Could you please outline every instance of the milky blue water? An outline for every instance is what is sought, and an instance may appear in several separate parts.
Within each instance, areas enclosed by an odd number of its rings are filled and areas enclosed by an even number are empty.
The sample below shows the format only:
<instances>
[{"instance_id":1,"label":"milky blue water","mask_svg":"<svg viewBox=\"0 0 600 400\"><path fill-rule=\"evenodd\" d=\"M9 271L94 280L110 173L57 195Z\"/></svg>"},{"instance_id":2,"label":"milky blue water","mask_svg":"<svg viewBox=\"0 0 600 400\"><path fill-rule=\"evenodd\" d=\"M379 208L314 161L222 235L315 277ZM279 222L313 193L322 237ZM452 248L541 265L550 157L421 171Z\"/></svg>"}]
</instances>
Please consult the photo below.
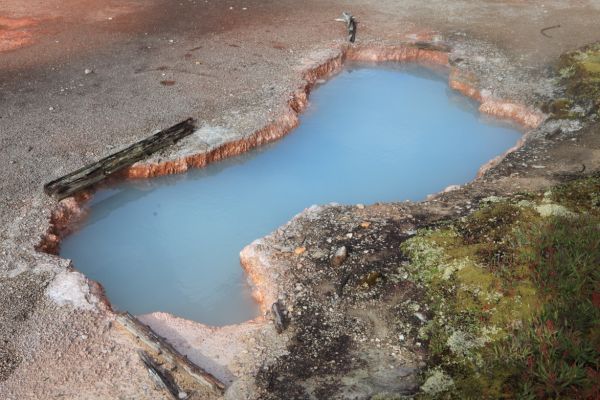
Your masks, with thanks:
<instances>
[{"instance_id":1,"label":"milky blue water","mask_svg":"<svg viewBox=\"0 0 600 400\"><path fill-rule=\"evenodd\" d=\"M419 200L452 184L460 184L472 180L482 164L514 145L521 135L514 128L481 118L475 104L448 90L447 77L419 67L400 66L356 66L348 68L312 93L310 106L302 116L300 126L282 140L247 154L181 175L127 182L98 192L91 203L91 214L81 229L63 241L61 255L73 259L76 268L103 285L115 308L138 314L161 311L213 325L236 323L255 317L259 311L250 294L250 287L239 264L239 251L246 245L272 231L308 206L333 202L347 204Z\"/></svg>"}]
</instances>

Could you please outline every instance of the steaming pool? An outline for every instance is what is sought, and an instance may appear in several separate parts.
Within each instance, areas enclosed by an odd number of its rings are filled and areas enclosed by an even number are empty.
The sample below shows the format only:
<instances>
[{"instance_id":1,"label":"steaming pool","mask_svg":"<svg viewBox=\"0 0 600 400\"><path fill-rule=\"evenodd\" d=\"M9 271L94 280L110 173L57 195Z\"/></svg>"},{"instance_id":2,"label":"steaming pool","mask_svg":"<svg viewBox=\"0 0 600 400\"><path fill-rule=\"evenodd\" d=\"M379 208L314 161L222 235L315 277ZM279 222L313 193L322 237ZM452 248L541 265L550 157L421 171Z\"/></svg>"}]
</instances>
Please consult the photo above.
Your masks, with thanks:
<instances>
[{"instance_id":1,"label":"steaming pool","mask_svg":"<svg viewBox=\"0 0 600 400\"><path fill-rule=\"evenodd\" d=\"M255 239L266 235L307 207L332 202L347 204L420 200L453 184L462 184L473 179L481 165L513 146L522 135L516 128L478 114L476 103L448 89L446 74L418 66L393 64L371 65L354 64L312 91L310 106L300 118L300 126L283 139L245 154L179 175L125 182L97 192L90 203L90 213L79 230L62 241L60 256L73 260L75 267L88 277L101 283L114 307L137 315L162 311L210 325L223 325L241 322L256 317L260 310L251 296L251 288L239 263L239 251Z\"/></svg>"}]
</instances>

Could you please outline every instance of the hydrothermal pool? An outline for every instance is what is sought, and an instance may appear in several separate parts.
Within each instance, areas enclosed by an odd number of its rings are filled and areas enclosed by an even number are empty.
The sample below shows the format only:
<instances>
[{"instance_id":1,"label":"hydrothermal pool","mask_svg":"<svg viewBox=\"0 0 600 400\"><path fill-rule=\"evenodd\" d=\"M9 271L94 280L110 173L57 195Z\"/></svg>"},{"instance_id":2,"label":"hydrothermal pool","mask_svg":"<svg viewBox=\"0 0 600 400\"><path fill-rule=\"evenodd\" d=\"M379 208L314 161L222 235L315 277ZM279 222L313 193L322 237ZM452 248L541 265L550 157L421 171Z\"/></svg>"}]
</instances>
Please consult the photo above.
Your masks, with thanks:
<instances>
[{"instance_id":1,"label":"hydrothermal pool","mask_svg":"<svg viewBox=\"0 0 600 400\"><path fill-rule=\"evenodd\" d=\"M101 282L114 307L137 314L162 311L208 324L221 325L240 322L255 317L259 311L239 263L239 251L253 240L267 234L310 205L334 202L346 204L419 200L448 186L472 180L482 164L513 146L521 136L517 130L481 117L476 105L448 89L446 77L418 66L368 66L349 67L312 93L310 106L302 116L300 126L282 140L247 154L177 176L167 176L145 181L129 181L98 192L92 200L90 214L81 229L63 241L60 255L73 259L76 267L90 278Z\"/></svg>"}]
</instances>

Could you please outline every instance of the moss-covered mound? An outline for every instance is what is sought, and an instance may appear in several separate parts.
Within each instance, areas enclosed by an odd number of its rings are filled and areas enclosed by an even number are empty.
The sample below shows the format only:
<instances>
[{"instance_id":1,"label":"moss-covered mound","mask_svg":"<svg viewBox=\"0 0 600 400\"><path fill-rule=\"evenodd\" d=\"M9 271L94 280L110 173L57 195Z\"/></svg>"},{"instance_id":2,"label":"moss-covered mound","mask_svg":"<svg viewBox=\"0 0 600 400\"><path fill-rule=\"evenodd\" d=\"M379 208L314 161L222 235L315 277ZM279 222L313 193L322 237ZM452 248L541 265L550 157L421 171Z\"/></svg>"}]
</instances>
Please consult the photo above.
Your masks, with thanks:
<instances>
[{"instance_id":1,"label":"moss-covered mound","mask_svg":"<svg viewBox=\"0 0 600 400\"><path fill-rule=\"evenodd\" d=\"M543 194L486 199L479 210L461 220L422 230L402 245L404 251L410 258L410 279L425 288L431 307L431 317L419 334L427 345L430 357L418 398L494 398L549 398L600 399L600 176L570 182Z\"/></svg>"},{"instance_id":2,"label":"moss-covered mound","mask_svg":"<svg viewBox=\"0 0 600 400\"><path fill-rule=\"evenodd\" d=\"M554 99L543 105L542 111L549 113L556 119L568 119L592 116L597 116L600 110L600 43L596 43L565 54L560 59L558 66L558 74L561 85L564 89L564 97Z\"/></svg>"}]
</instances>

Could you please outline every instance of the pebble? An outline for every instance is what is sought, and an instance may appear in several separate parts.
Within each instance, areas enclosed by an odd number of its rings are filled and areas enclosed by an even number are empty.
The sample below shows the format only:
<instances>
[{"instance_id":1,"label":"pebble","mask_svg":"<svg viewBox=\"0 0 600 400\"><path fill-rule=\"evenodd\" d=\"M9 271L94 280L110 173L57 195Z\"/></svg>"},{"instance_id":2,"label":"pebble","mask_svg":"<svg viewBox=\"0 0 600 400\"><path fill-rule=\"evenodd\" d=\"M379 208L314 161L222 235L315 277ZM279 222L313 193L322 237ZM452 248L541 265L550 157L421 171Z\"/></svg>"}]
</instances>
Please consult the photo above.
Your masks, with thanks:
<instances>
[{"instance_id":1,"label":"pebble","mask_svg":"<svg viewBox=\"0 0 600 400\"><path fill-rule=\"evenodd\" d=\"M298 255L299 255L305 252L306 250L306 248L304 247L297 247L294 251L295 254Z\"/></svg>"},{"instance_id":2,"label":"pebble","mask_svg":"<svg viewBox=\"0 0 600 400\"><path fill-rule=\"evenodd\" d=\"M84 72L85 75L91 74L93 71L90 69L85 69Z\"/></svg>"},{"instance_id":3,"label":"pebble","mask_svg":"<svg viewBox=\"0 0 600 400\"><path fill-rule=\"evenodd\" d=\"M313 258L316 259L320 259L326 257L327 255L326 253L320 250L316 250L312 255Z\"/></svg>"},{"instance_id":4,"label":"pebble","mask_svg":"<svg viewBox=\"0 0 600 400\"><path fill-rule=\"evenodd\" d=\"M335 253L331 261L332 266L337 267L339 267L346 260L347 256L347 249L345 246L341 246L343 247L338 248Z\"/></svg>"}]
</instances>

